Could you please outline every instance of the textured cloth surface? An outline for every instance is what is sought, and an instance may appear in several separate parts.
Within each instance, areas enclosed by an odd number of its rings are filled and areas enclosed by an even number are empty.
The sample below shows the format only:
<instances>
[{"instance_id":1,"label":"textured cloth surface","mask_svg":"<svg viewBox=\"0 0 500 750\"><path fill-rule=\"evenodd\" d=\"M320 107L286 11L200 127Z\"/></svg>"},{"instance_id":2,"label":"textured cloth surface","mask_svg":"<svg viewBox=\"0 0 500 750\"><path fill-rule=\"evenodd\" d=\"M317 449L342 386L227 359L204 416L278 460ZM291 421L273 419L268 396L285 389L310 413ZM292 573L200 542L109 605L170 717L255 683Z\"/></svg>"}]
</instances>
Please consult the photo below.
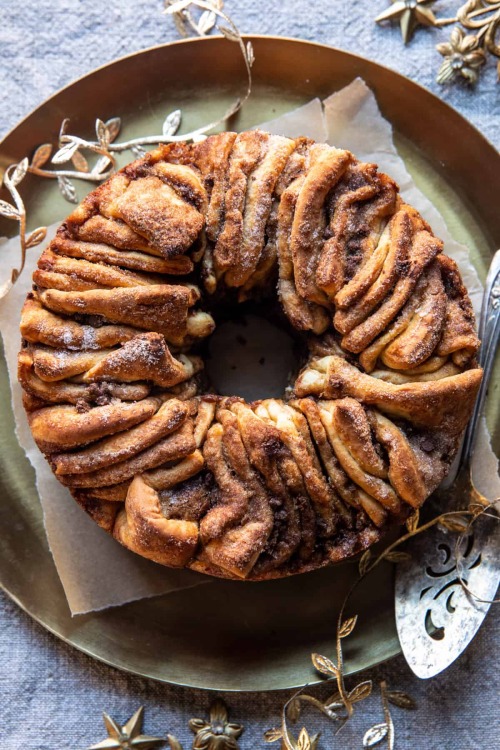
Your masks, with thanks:
<instances>
[{"instance_id":1,"label":"textured cloth surface","mask_svg":"<svg viewBox=\"0 0 500 750\"><path fill-rule=\"evenodd\" d=\"M205 717L212 696L205 692L173 688L129 676L98 663L56 640L1 594L0 599L0 704L3 708L0 735L2 750L51 750L55 748L83 748L106 737L99 713L104 709L122 723L143 703L146 707L145 732L156 735L175 734L187 749L193 739L186 722L193 716ZM0 0L0 81L3 105L0 114L0 137L54 91L93 68L119 56L178 38L171 20L160 15L162 0L28 0L21 4ZM420 30L407 49L403 48L398 27L382 30L374 25L372 18L388 6L386 0L318 0L313 4L305 0L227 0L226 6L242 32L294 36L334 45L390 66L432 90L474 123L499 148L500 144L500 85L496 85L495 65L491 60L475 91L459 85L443 88L434 83L440 60L434 44L448 37L449 31ZM499 618L493 612L466 653L445 673L427 682L419 681L410 672L402 657L362 675L367 678L387 680L391 688L408 691L418 702L418 713L393 709L396 732L396 748L403 750L492 750L500 745L498 645L500 633ZM226 695L233 720L247 727L240 741L242 750L264 746L262 732L279 722L279 710L286 696L283 692L257 695ZM374 697L364 703L346 730L335 739L331 725L322 723L314 714L307 714L305 724L323 731L320 748L360 749L363 731L383 718L378 700ZM451 14L460 1L443 0L435 4L441 15ZM325 688L313 690L319 696L325 695Z\"/></svg>"},{"instance_id":2,"label":"textured cloth surface","mask_svg":"<svg viewBox=\"0 0 500 750\"><path fill-rule=\"evenodd\" d=\"M144 728L146 733L158 736L175 734L185 750L190 749L193 736L186 724L191 717L207 718L209 705L214 695L203 691L176 688L128 675L94 661L58 640L33 621L1 594L2 626L0 630L0 696L2 711L0 734L2 750L82 750L107 736L100 717L103 709L123 724L141 704L146 707ZM500 732L498 708L500 681L497 656L500 631L498 618L491 614L468 649L447 671L428 681L419 681L410 671L402 656L363 674L363 679L386 679L390 688L408 692L417 701L418 711L407 711L394 707L392 713L396 731L396 750L494 750L499 747ZM240 741L241 750L254 750L267 747L279 749L279 745L266 745L261 737L267 729L279 725L281 707L290 693L274 692L255 694L222 694L231 711L230 720L246 726ZM378 695L358 705L354 717L339 735L334 736L334 724L323 720L317 712L307 711L299 724L305 723L311 731L322 731L319 750L361 750L363 733L373 725L384 720ZM334 692L334 685L312 688L308 692L324 699ZM355 676L347 681L349 688L359 681Z\"/></svg>"}]
</instances>

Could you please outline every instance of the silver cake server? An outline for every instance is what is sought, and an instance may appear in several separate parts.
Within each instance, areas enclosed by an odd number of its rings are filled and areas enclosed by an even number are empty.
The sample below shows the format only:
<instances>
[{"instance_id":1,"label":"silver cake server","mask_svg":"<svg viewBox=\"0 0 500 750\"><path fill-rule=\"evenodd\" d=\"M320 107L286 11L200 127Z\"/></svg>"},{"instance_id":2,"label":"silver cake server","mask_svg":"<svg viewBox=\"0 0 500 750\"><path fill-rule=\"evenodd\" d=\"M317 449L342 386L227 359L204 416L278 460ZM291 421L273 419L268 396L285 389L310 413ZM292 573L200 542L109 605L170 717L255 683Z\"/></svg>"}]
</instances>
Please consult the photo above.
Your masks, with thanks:
<instances>
[{"instance_id":1,"label":"silver cake server","mask_svg":"<svg viewBox=\"0 0 500 750\"><path fill-rule=\"evenodd\" d=\"M500 581L500 523L488 519L477 522L468 537L460 565L462 578L475 597L469 596L460 584L454 553L456 534L443 530L436 526L416 537L407 545L412 559L399 563L396 570L395 603L396 624L403 653L412 671L420 678L430 678L447 668L463 652L478 630L490 607L489 602L495 597ZM458 472L451 486L437 495L440 512L467 508L471 496L470 463L478 425L492 372L500 334L500 249L494 257L487 276L479 327L479 336L482 342L479 358L484 374L473 413L464 438Z\"/></svg>"}]
</instances>

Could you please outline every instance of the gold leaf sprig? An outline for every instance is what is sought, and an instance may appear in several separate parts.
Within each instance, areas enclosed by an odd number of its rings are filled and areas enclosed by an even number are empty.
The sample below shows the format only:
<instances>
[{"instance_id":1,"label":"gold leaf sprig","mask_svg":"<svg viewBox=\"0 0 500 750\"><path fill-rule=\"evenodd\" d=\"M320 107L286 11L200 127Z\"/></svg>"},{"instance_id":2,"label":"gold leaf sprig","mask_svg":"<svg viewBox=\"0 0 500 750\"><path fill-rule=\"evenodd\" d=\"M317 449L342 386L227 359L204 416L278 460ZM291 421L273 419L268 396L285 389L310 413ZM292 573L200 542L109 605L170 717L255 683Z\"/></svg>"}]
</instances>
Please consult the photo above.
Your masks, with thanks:
<instances>
[{"instance_id":1,"label":"gold leaf sprig","mask_svg":"<svg viewBox=\"0 0 500 750\"><path fill-rule=\"evenodd\" d=\"M178 0L165 0L165 8L167 9L172 6L178 6L168 12L172 14L178 33L184 37L188 37L192 32L196 35L205 36L213 29L216 23L217 16L215 10L222 11L224 6L224 0L209 0L208 4L213 8L203 10L196 19L190 7L195 4L190 2L179 8Z\"/></svg>"},{"instance_id":2,"label":"gold leaf sprig","mask_svg":"<svg viewBox=\"0 0 500 750\"><path fill-rule=\"evenodd\" d=\"M270 729L263 735L266 742L270 743L281 740L282 748L289 750L316 750L320 737L319 733L311 734L304 725L296 738L290 729L289 723L297 723L301 715L302 704L311 705L328 718L338 722L337 734L347 720L346 714L339 710L344 707L338 691L323 701L303 693L296 693L285 705L282 712L282 723L280 728ZM363 748L369 748L374 746L383 740L387 739L387 746L393 750L395 733L389 703L405 710L414 710L418 707L412 697L402 691L388 689L386 681L382 680L379 686L381 703L384 721L374 725L367 730L363 738ZM373 685L371 679L358 684L350 692L351 700L354 704L372 696Z\"/></svg>"},{"instance_id":3,"label":"gold leaf sprig","mask_svg":"<svg viewBox=\"0 0 500 750\"><path fill-rule=\"evenodd\" d=\"M316 750L319 734L311 734L304 726L296 738L288 723L296 723L300 717L303 704L310 705L331 720L337 723L337 733L354 714L354 705L372 696L373 686L370 680L360 682L348 690L345 682L343 648L343 640L353 632L357 624L357 615L346 617L345 613L352 595L362 581L383 561L395 564L408 560L409 554L398 549L402 545L414 537L438 525L457 535L454 553L459 583L471 598L478 602L497 603L500 599L486 602L472 592L463 577L462 566L464 542L477 520L482 517L499 520L494 503L490 503L475 490L468 508L464 510L446 512L419 526L419 511L415 510L408 518L406 524L406 533L389 545L376 558L370 548L364 552L358 561L358 576L345 596L338 616L336 632L336 662L327 656L315 653L311 655L314 668L328 680L336 680L337 691L322 701L304 692L306 686L293 695L282 707L281 727L268 730L263 737L269 743L281 740L284 750ZM389 704L408 710L413 710L417 707L412 697L401 691L388 689L386 681L382 680L379 687L384 720L368 729L363 738L363 748L371 748L385 740L388 750L394 750L395 730Z\"/></svg>"},{"instance_id":4,"label":"gold leaf sprig","mask_svg":"<svg viewBox=\"0 0 500 750\"><path fill-rule=\"evenodd\" d=\"M143 146L189 140L196 140L202 137L203 132L213 128L217 123L212 123L182 135L176 135L182 120L181 110L177 109L169 113L164 120L161 134L141 137L121 142L116 141L121 129L121 119L116 116L105 122L98 118L95 124L97 141L90 141L68 133L69 119L64 119L59 133L58 150L52 155L53 147L49 142L36 148L28 167L28 171L40 177L57 179L61 193L67 201L77 203L76 191L71 180L75 179L99 183L111 176L115 170L117 165L115 154L129 150L138 158L142 157L146 152ZM83 154L84 149L99 157L90 169L88 160ZM46 165L50 157L50 163L58 167L62 164L72 164L73 169L47 169Z\"/></svg>"},{"instance_id":5,"label":"gold leaf sprig","mask_svg":"<svg viewBox=\"0 0 500 750\"><path fill-rule=\"evenodd\" d=\"M226 39L239 45L245 64L247 79L244 96L235 100L222 117L190 132L177 135L182 119L180 108L168 113L164 121L161 134L144 136L120 142L116 140L121 130L121 119L116 116L105 122L97 118L95 126L97 140L93 141L68 133L69 119L64 119L59 134L58 149L52 156L53 146L48 143L37 148L28 167L28 171L38 176L51 179L57 179L60 191L64 198L70 202L78 203L73 179L99 183L111 176L116 168L116 154L129 150L138 158L146 153L144 147L175 142L202 140L207 132L215 128L234 115L250 96L252 85L251 69L254 61L253 47L249 41L245 44L236 25L229 15L222 11L223 3L219 0L204 1L166 0L165 13L173 16L179 29L185 36L188 28L201 36L205 36L214 28L218 17L227 25L216 26ZM84 150L99 157L90 169ZM189 7L203 8L203 12L196 22ZM73 168L59 169L62 164L71 164ZM56 168L47 170L48 159Z\"/></svg>"},{"instance_id":6,"label":"gold leaf sprig","mask_svg":"<svg viewBox=\"0 0 500 750\"><path fill-rule=\"evenodd\" d=\"M249 97L252 89L252 67L255 59L253 47L250 41L245 43L240 32L232 18L223 9L224 4L222 0L165 0L165 13L173 16L178 30L182 35L187 36L190 30L201 36L205 36L214 29L218 30L228 41L238 43L245 66L247 78L247 82L245 94L235 100L221 119L201 131L203 132L214 127L233 116L238 112ZM196 22L191 11L192 7L203 11ZM217 19L223 21L225 25L217 23Z\"/></svg>"},{"instance_id":7,"label":"gold leaf sprig","mask_svg":"<svg viewBox=\"0 0 500 750\"><path fill-rule=\"evenodd\" d=\"M369 728L365 733L363 739L363 748L369 748L373 747L385 739L386 741L388 750L393 750L395 738L395 731L389 704L393 705L406 710L416 710L417 706L412 697L402 691L388 689L386 680L382 680L379 685L384 721L376 724Z\"/></svg>"},{"instance_id":8,"label":"gold leaf sprig","mask_svg":"<svg viewBox=\"0 0 500 750\"><path fill-rule=\"evenodd\" d=\"M36 148L28 167L28 171L40 177L57 179L61 193L67 201L77 203L76 191L71 180L75 179L99 183L111 176L115 170L117 165L115 154L129 150L138 158L146 153L142 146L184 140L194 140L199 134L199 130L176 137L183 116L178 109L168 113L164 121L161 135L145 136L122 142L116 141L121 129L121 119L116 116L105 122L98 118L95 123L96 141L90 141L68 133L69 119L64 119L60 129L57 151L52 155L53 147L49 142ZM99 157L90 169L88 160L83 154L84 149ZM47 169L46 165L50 157L50 163L58 167L62 164L71 164L75 169Z\"/></svg>"},{"instance_id":9,"label":"gold leaf sprig","mask_svg":"<svg viewBox=\"0 0 500 750\"><path fill-rule=\"evenodd\" d=\"M71 179L76 179L98 183L108 178L113 172L116 166L116 160L112 153L112 143L118 135L121 127L121 118L113 118L106 123L99 119L96 120L96 131L97 141L93 142L67 133L70 120L66 117L61 124L58 142L58 150L52 155L53 148L51 143L43 144L36 149L29 163L28 172L43 178L57 179L60 191L64 198L70 202L77 203L77 198L75 189ZM91 169L82 150L87 150L99 157ZM47 169L46 165L50 158L50 164L57 166L70 163L75 169Z\"/></svg>"},{"instance_id":10,"label":"gold leaf sprig","mask_svg":"<svg viewBox=\"0 0 500 750\"><path fill-rule=\"evenodd\" d=\"M45 238L47 231L46 227L39 227L27 235L26 212L25 205L17 188L27 174L29 166L29 159L25 158L18 163L11 165L5 170L2 183L8 191L14 203L0 200L0 216L18 222L19 226L19 239L21 251L21 260L20 267L12 269L10 277L0 288L0 299L8 293L19 277L25 266L27 250L40 244Z\"/></svg>"}]
</instances>

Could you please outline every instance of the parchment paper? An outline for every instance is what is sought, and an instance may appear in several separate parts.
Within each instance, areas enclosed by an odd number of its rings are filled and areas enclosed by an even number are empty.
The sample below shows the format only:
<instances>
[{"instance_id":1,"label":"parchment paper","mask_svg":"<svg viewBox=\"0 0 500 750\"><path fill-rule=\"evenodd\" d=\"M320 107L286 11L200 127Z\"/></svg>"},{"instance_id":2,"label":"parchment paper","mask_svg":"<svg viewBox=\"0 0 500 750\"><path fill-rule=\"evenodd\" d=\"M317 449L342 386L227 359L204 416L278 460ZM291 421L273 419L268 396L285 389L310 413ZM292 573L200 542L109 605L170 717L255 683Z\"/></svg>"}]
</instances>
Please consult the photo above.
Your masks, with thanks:
<instances>
[{"instance_id":1,"label":"parchment paper","mask_svg":"<svg viewBox=\"0 0 500 750\"><path fill-rule=\"evenodd\" d=\"M138 599L171 592L209 582L206 578L187 571L176 571L161 567L127 551L100 529L75 503L66 489L56 480L32 439L21 401L21 390L16 378L16 359L20 344L19 323L21 309L25 295L31 286L31 276L42 248L30 250L26 268L21 278L7 297L0 301L1 330L6 353L18 439L35 470L37 488L40 496L49 545L73 615L115 606ZM467 248L454 240L449 233L443 218L414 184L393 144L391 126L380 114L375 98L364 82L358 79L325 101L323 111L320 101L316 99L293 111L259 126L273 133L293 137L304 135L351 150L359 158L376 163L400 184L404 198L418 209L445 243L445 251L457 261L478 313L483 288L470 261ZM498 462L491 448L489 436L483 422L474 463L474 473L480 490L491 499L500 496L500 480L498 476ZM18 263L19 255L18 242L14 238L1 246L0 286ZM46 242L53 236L56 227L51 227Z\"/></svg>"},{"instance_id":2,"label":"parchment paper","mask_svg":"<svg viewBox=\"0 0 500 750\"><path fill-rule=\"evenodd\" d=\"M306 136L318 142L326 142L328 134L322 103L317 97L306 104L298 108L275 119L262 123L256 127L275 135L282 135L291 138L296 138L302 136Z\"/></svg>"}]
</instances>

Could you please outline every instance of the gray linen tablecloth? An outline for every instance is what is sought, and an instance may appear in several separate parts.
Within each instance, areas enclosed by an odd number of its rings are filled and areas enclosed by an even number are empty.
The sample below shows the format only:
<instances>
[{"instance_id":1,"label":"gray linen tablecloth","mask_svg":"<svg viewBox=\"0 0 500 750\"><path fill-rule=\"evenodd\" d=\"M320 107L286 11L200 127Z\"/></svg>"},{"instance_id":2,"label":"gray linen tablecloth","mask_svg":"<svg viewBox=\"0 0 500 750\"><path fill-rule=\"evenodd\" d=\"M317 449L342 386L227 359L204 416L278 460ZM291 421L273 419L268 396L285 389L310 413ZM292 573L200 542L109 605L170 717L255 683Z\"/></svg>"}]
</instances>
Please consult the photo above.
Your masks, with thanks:
<instances>
[{"instance_id":1,"label":"gray linen tablecloth","mask_svg":"<svg viewBox=\"0 0 500 750\"><path fill-rule=\"evenodd\" d=\"M52 750L56 748L83 748L105 737L100 714L103 709L123 723L141 703L147 707L145 730L154 735L176 734L187 749L192 739L186 723L193 715L205 716L211 697L208 693L170 687L130 676L95 662L54 638L15 606L6 596L0 596L1 617L0 640L0 743L3 750ZM160 15L162 0L26 0L22 3L0 0L0 88L3 106L0 111L0 137L54 91L97 66L124 54L178 38L171 20ZM225 5L243 32L294 36L326 43L358 53L389 66L429 88L468 118L498 147L500 143L500 85L496 85L495 65L492 61L474 91L459 85L443 88L434 83L439 57L433 46L449 32L421 30L405 50L397 27L381 31L372 19L387 6L389 0L288 0L228 0ZM500 745L498 643L499 621L493 612L464 656L445 673L425 683L414 677L401 657L365 675L376 680L384 676L392 687L408 691L418 701L418 712L394 711L398 749L427 750L493 750ZM240 743L243 749L263 747L262 732L277 724L284 695L275 693L255 696L226 695L234 720L247 726ZM318 725L323 731L321 748L360 749L362 732L381 719L378 701L370 700L345 732L335 739L331 726ZM441 15L450 14L461 4L458 0L443 0L435 4ZM316 718L311 717L307 723L312 728Z\"/></svg>"}]
</instances>

